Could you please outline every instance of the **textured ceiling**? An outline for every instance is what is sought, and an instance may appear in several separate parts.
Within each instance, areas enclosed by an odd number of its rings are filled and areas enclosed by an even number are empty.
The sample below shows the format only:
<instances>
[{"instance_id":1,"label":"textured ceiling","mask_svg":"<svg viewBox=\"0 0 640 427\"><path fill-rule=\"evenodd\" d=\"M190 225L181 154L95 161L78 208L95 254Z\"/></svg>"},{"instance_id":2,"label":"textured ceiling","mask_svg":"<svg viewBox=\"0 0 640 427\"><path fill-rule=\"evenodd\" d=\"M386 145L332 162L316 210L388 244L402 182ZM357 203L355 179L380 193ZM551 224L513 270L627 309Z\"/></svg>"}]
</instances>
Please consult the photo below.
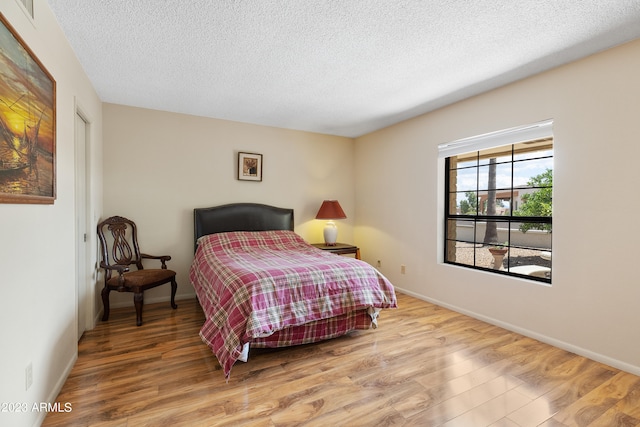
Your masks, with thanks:
<instances>
[{"instance_id":1,"label":"textured ceiling","mask_svg":"<svg viewBox=\"0 0 640 427\"><path fill-rule=\"evenodd\" d=\"M353 137L367 133L636 38L640 37L640 0L215 0L47 0L100 98L106 102L286 128Z\"/></svg>"}]
</instances>

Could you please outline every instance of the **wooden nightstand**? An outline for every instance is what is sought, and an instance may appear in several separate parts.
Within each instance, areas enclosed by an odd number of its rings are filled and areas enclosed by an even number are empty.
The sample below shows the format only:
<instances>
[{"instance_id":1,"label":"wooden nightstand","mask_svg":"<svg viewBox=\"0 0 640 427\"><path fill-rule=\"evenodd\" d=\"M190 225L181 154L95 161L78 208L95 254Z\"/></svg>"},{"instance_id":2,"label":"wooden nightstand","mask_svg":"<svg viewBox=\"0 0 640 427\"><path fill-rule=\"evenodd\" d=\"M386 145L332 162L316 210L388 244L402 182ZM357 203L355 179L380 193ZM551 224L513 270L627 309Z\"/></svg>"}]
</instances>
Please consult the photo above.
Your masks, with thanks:
<instances>
[{"instance_id":1,"label":"wooden nightstand","mask_svg":"<svg viewBox=\"0 0 640 427\"><path fill-rule=\"evenodd\" d=\"M347 244L339 243L334 244L336 245L329 246L322 243L315 243L311 246L324 250L340 255L345 254L354 254L356 259L360 259L360 249L356 246Z\"/></svg>"}]
</instances>

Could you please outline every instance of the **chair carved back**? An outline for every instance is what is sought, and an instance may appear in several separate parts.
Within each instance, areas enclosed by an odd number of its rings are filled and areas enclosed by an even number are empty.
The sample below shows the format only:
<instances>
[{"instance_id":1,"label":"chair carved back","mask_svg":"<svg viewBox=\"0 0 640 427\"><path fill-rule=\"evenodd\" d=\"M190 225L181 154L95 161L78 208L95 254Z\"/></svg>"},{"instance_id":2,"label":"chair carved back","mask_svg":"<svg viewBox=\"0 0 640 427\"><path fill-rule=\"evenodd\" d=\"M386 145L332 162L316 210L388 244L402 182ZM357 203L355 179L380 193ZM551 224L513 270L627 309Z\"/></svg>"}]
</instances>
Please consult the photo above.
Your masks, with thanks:
<instances>
[{"instance_id":1,"label":"chair carved back","mask_svg":"<svg viewBox=\"0 0 640 427\"><path fill-rule=\"evenodd\" d=\"M101 222L98 226L98 234L101 246L102 259L105 264L110 265L121 265L128 266L135 264L139 270L143 269L139 247L137 239L137 229L134 222L126 218L119 216L113 216ZM107 281L111 275L111 271L107 270Z\"/></svg>"}]
</instances>

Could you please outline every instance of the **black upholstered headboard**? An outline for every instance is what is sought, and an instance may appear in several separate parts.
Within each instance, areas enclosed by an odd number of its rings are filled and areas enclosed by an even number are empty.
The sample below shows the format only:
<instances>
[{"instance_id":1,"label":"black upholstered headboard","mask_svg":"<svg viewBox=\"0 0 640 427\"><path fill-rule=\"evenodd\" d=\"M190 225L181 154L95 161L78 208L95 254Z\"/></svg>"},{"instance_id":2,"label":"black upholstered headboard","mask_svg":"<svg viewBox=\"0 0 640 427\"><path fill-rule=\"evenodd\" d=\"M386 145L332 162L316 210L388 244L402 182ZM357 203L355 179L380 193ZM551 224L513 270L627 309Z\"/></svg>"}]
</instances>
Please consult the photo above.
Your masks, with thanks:
<instances>
[{"instance_id":1,"label":"black upholstered headboard","mask_svg":"<svg viewBox=\"0 0 640 427\"><path fill-rule=\"evenodd\" d=\"M194 209L194 224L195 242L200 236L216 233L234 231L294 230L294 216L293 209L280 208L263 204L249 203L235 203L213 207Z\"/></svg>"}]
</instances>

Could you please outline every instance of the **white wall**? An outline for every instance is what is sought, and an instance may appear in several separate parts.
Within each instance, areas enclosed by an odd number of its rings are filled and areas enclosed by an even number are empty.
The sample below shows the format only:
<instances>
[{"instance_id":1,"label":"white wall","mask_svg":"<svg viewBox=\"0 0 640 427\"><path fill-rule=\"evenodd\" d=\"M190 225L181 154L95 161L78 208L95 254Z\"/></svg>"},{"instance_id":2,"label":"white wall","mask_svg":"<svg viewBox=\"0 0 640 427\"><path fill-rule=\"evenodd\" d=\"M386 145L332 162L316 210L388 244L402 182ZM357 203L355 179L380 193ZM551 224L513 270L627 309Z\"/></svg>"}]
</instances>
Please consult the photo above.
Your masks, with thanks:
<instances>
[{"instance_id":1,"label":"white wall","mask_svg":"<svg viewBox=\"0 0 640 427\"><path fill-rule=\"evenodd\" d=\"M634 194L640 175L637 162L640 157L639 129L640 105L640 41L636 41L571 64L484 94L357 139L356 144L356 221L355 238L368 262L382 261L382 270L399 288L417 296L510 328L640 375L640 284L636 270L639 234L614 225L622 218L635 218L640 210L640 201ZM442 263L443 191L443 167L437 158L437 145L470 136L550 119L554 119L554 195L553 282L551 288L534 282L489 274ZM400 275L400 264L406 264L406 275Z\"/></svg>"},{"instance_id":2,"label":"white wall","mask_svg":"<svg viewBox=\"0 0 640 427\"><path fill-rule=\"evenodd\" d=\"M29 404L54 401L61 386L76 357L77 351L76 293L75 274L74 121L76 103L81 106L91 121L91 161L89 167L91 175L91 218L99 216L101 207L101 164L96 160L100 158L102 135L100 101L66 41L45 0L35 0L35 19L32 23L16 0L3 0L0 4L0 11L21 36L57 82L57 149L56 158L57 180L57 199L53 205L0 204L0 262L2 274L0 281L0 344L0 402L24 402ZM27 426L36 424L44 417L44 413L28 412L24 413L0 413L0 425ZM33 385L25 392L25 369L30 362L33 367ZM88 227L95 228L95 221ZM95 245L95 238L88 243Z\"/></svg>"},{"instance_id":3,"label":"white wall","mask_svg":"<svg viewBox=\"0 0 640 427\"><path fill-rule=\"evenodd\" d=\"M324 222L314 219L323 199L338 199L349 218L338 222L340 241L353 241L354 201L353 153L354 143L353 139L281 129L110 104L104 104L104 216L121 215L136 221L142 251L153 254L168 254L173 257L168 266L177 271L178 299L195 296L188 278L189 267L193 257L193 209L235 202L253 202L294 209L295 231L310 242L321 242ZM263 182L237 181L237 151L263 153ZM169 299L170 287L164 286L145 292L145 303ZM111 306L133 306L132 295L111 292Z\"/></svg>"}]
</instances>

